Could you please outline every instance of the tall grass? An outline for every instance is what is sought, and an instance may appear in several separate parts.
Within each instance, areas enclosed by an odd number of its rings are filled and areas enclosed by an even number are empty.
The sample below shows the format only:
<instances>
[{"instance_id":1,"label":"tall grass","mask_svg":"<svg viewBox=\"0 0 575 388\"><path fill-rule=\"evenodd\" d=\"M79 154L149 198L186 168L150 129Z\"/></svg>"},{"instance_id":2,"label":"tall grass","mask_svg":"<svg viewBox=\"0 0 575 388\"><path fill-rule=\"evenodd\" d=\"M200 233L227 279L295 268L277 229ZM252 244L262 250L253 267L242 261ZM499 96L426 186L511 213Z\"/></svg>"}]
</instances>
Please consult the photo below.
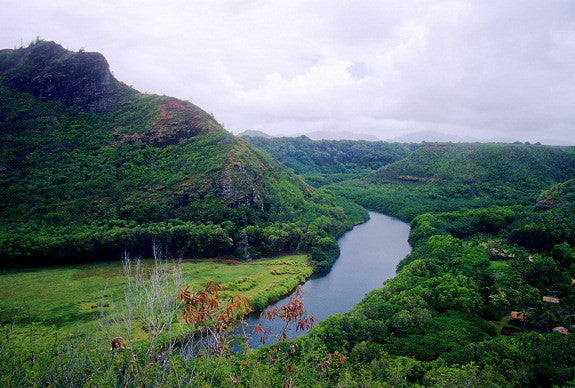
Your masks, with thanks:
<instances>
[{"instance_id":1,"label":"tall grass","mask_svg":"<svg viewBox=\"0 0 575 388\"><path fill-rule=\"evenodd\" d=\"M311 268L307 264L307 255L286 256L243 263L229 260L173 261L162 260L157 249L155 258L144 260L125 258L123 263L104 263L52 268L4 271L0 274L0 386L138 386L142 385L171 386L185 385L191 382L225 380L230 367L221 362L196 360L183 362L175 348L195 329L184 324L179 310L178 291L187 285L193 290L199 289L209 280L220 282L222 290L221 295L223 301L236 294L244 294L253 306L263 308L268 302L286 294L311 275ZM210 372L200 371L203 363L218 367Z\"/></svg>"}]
</instances>

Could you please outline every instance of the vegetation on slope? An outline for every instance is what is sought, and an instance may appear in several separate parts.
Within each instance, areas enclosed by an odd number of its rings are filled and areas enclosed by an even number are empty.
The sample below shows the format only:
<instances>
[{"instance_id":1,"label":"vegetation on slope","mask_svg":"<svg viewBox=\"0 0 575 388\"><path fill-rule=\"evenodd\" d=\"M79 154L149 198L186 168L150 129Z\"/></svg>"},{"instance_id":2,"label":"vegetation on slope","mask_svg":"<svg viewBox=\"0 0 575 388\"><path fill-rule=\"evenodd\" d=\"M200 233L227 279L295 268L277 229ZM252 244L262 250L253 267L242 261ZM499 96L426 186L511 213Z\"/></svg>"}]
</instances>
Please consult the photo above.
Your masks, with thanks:
<instances>
[{"instance_id":1,"label":"vegetation on slope","mask_svg":"<svg viewBox=\"0 0 575 388\"><path fill-rule=\"evenodd\" d=\"M396 377L388 366L393 358L404 366L396 371L405 382L424 384L478 384L482 386L536 386L569 385L575 377L574 358L575 344L571 329L575 308L575 291L570 281L575 277L575 215L573 211L573 179L544 193L543 198L556 198L561 207L538 210L521 206L487 208L446 213L420 215L411 222L410 242L415 249L399 264L397 277L387 281L383 288L372 292L349 313L333 316L320 324L313 333L331 352L338 351L349 356L371 381L392 383ZM509 322L512 310L511 323L503 333L519 333L512 336L501 336L491 321L498 321L507 316L504 322ZM543 238L530 238L535 224L538 231L545 231Z\"/></svg>"},{"instance_id":2,"label":"vegetation on slope","mask_svg":"<svg viewBox=\"0 0 575 388\"><path fill-rule=\"evenodd\" d=\"M254 146L267 152L283 164L293 169L295 173L306 176L321 174L335 174L368 172L379 169L381 166L404 159L415 149L422 145L380 142L341 140L324 140L314 141L305 136L294 138L287 137L273 138L243 136L244 139Z\"/></svg>"},{"instance_id":3,"label":"vegetation on slope","mask_svg":"<svg viewBox=\"0 0 575 388\"><path fill-rule=\"evenodd\" d=\"M38 41L27 48L0 51L0 165L0 257L3 266L13 266L73 261L79 258L118 258L125 248L136 254L145 253L155 239L172 253L190 256L238 255L249 256L248 245L255 255L293 250L308 250L326 236L334 238L351 225L331 195L311 188L275 160L224 130L211 116L192 104L165 96L145 95L121 85L113 79L103 58L95 63L81 53L70 53L54 43ZM87 95L102 87L107 93L103 103L113 100L105 109L92 109L92 101L71 105L64 97L69 87L67 80ZM45 83L35 84L38 78L47 79L58 69L57 77L63 77L66 69L81 69L83 64L97 70L69 74L70 78L54 84L47 94ZM257 227L257 232L245 231L246 226ZM109 84L118 86L110 91Z\"/></svg>"},{"instance_id":4,"label":"vegetation on slope","mask_svg":"<svg viewBox=\"0 0 575 388\"><path fill-rule=\"evenodd\" d=\"M397 277L387 281L382 289L374 290L350 312L333 316L320 323L308 335L232 355L225 350L230 338L222 332L214 333L220 342L199 357L168 352L145 341L126 349L118 348L110 350L107 343L98 343L86 337L66 337L58 344L52 336L37 337L42 328L33 327L7 333L0 360L3 382L7 384L129 385L266 386L434 386L537 387L570 386L575 379L575 340L572 331L575 291L570 281L575 275L575 246L568 240L557 240L555 245L524 246L517 236L527 221L544 213L550 219L543 225L551 236L561 235L565 224L570 225L569 239L573 237L573 180L543 193L542 198L552 198L561 205L543 210L522 206L496 207L421 215L412 220L410 240L415 249L399 264ZM305 322L297 313L302 306L295 299L285 314L287 325ZM11 368L7 360L17 360L23 368Z\"/></svg>"},{"instance_id":5,"label":"vegetation on slope","mask_svg":"<svg viewBox=\"0 0 575 388\"><path fill-rule=\"evenodd\" d=\"M375 157L343 159L336 152L355 143L312 143L304 138L297 139L313 156L292 167L301 173L338 172L306 178L318 186L328 186L337 194L311 188L266 155L224 131L209 115L188 103L165 97L141 95L129 90L113 101L105 98L96 104L84 99L72 109L65 99L45 97L45 82L23 90L18 71L47 79L27 51L0 51L2 101L0 127L2 145L0 249L4 263L17 264L22 260L72 257L79 254L114 255L124 249L139 250L155 241L178 255L207 256L234 253L240 257L309 249L318 272L327 270L339 252L334 238L350 223L365 216L358 204L412 221L410 241L414 249L398 266L398 275L371 293L350 312L332 316L303 338L230 354L227 330L235 305L233 300L217 311L210 305L189 305L181 316L174 308L164 314L153 299L126 299L124 308L133 309L133 302L149 308L146 314L124 316L121 322L115 315L102 315L102 332L79 336L34 322L23 326L4 325L0 353L0 381L6 385L258 386L367 386L371 385L460 386L566 386L575 383L573 324L575 263L574 184L574 148L533 145L427 144L410 148L380 148ZM212 333L216 344L198 357L172 352L177 326L184 333ZM110 338L110 327L119 323L125 329L135 324L140 337L126 346L121 337ZM303 305L295 300L291 308L275 315L288 323L304 325ZM158 278L171 278L173 270L160 270L139 278L144 290ZM56 69L62 63L72 66L84 56L56 52ZM246 277L227 283L228 290L241 291L255 284ZM67 312L50 310L48 323L66 322ZM188 301L215 301L209 296L185 292ZM175 292L165 294L171 307L176 305ZM386 166L368 177L376 162ZM368 156L371 145L359 142ZM69 306L70 316L83 317ZM18 309L13 317L26 320ZM218 288L210 281L205 289Z\"/></svg>"},{"instance_id":6,"label":"vegetation on slope","mask_svg":"<svg viewBox=\"0 0 575 388\"><path fill-rule=\"evenodd\" d=\"M408 221L420 214L430 211L442 212L456 210L463 207L474 208L496 205L532 204L541 191L575 176L575 148L517 144L478 144L432 144L418 149L405 159L383 167L373 174L363 179L349 179L324 186L339 196L345 197L371 209L395 216Z\"/></svg>"}]
</instances>

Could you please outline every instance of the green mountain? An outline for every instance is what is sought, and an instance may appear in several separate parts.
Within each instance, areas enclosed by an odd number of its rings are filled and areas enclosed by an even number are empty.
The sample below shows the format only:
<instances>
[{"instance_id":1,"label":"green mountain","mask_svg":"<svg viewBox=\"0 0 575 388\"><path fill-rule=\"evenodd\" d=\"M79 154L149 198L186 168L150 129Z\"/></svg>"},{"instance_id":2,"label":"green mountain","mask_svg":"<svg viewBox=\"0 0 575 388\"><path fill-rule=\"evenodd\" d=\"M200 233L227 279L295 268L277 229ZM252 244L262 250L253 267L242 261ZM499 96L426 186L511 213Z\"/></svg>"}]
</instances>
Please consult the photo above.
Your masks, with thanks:
<instances>
[{"instance_id":1,"label":"green mountain","mask_svg":"<svg viewBox=\"0 0 575 388\"><path fill-rule=\"evenodd\" d=\"M464 207L472 208L496 205L509 205L516 204L531 205L542 191L548 189L554 185L575 177L575 148L520 144L510 144L458 143L456 144L430 144L418 149L405 159L382 167L368 178L361 189L374 193L378 190L381 201L374 200L389 212L405 219L410 219L427 211L452 211ZM395 205L385 205L390 202L401 203L401 210Z\"/></svg>"},{"instance_id":2,"label":"green mountain","mask_svg":"<svg viewBox=\"0 0 575 388\"><path fill-rule=\"evenodd\" d=\"M18 265L29 262L44 263L55 260L76 260L79 255L97 257L117 257L124 248L137 250L157 240L173 253L201 256L234 253L239 246L246 252L246 244L262 244L262 237L247 235L242 229L249 225L269 225L303 220L301 227L306 228L324 216L321 227L315 227L317 236L301 246L305 248L329 232L339 234L344 227L344 215L331 196L314 190L274 159L223 129L213 117L191 103L165 96L143 94L114 79L104 57L99 53L70 52L53 42L38 41L25 48L0 51L0 255L3 265ZM289 249L286 244L279 244L276 250ZM193 246L191 236L196 236L197 244Z\"/></svg>"},{"instance_id":3,"label":"green mountain","mask_svg":"<svg viewBox=\"0 0 575 388\"><path fill-rule=\"evenodd\" d=\"M272 138L261 136L252 136L248 133L240 136L253 145L267 152L285 165L291 168L298 174L306 175L363 172L377 169L384 165L404 159L420 145L393 143L388 143L380 141L350 140L312 140L306 136L292 137Z\"/></svg>"},{"instance_id":4,"label":"green mountain","mask_svg":"<svg viewBox=\"0 0 575 388\"><path fill-rule=\"evenodd\" d=\"M544 146L540 145L508 144L460 143L462 144L435 144L420 148L404 160L383 167L376 173L375 178L389 178L399 180L417 182L437 182L475 186L504 183L509 185L526 188L546 188L551 185L565 180L575 175L575 155L573 148Z\"/></svg>"}]
</instances>

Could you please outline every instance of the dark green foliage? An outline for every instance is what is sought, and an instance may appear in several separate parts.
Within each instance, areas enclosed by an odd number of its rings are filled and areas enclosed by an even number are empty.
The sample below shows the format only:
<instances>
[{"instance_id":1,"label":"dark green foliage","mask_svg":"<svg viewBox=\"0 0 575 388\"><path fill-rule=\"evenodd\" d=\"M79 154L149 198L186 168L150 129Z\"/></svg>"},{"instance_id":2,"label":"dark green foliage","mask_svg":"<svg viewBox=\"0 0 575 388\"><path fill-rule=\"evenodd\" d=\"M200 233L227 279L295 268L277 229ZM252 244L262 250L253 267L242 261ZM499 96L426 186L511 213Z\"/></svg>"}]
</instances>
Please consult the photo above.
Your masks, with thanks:
<instances>
[{"instance_id":1,"label":"dark green foliage","mask_svg":"<svg viewBox=\"0 0 575 388\"><path fill-rule=\"evenodd\" d=\"M2 51L0 58L0 265L18 266L101 258L118 258L123 248L135 253L144 253L154 239L173 253L199 257L234 254L243 228L255 225L271 233L281 229L282 236L266 247L271 238L251 239L253 255L310 249L321 237L340 235L361 217L356 207L354 217L348 220L332 195L321 190L314 190L275 160L227 132L209 115L190 103L163 96L143 95L135 91L121 95L122 104L97 113L66 105L64 100L39 99L22 91L35 73L49 77L53 64L62 58L77 55L49 42L37 42L25 49ZM296 228L289 225L301 222ZM44 52L48 57L37 57Z\"/></svg>"},{"instance_id":2,"label":"dark green foliage","mask_svg":"<svg viewBox=\"0 0 575 388\"><path fill-rule=\"evenodd\" d=\"M399 263L396 276L366 296L351 312L330 316L305 337L226 357L197 357L190 360L156 351L150 357L144 340L125 352L109 352L107 343L46 330L32 324L17 332L4 325L0 347L0 382L7 386L176 386L190 384L201 386L530 386L534 387L569 386L575 381L575 336L548 332L555 326L571 327L575 305L575 220L575 153L572 147L549 147L524 144L430 144L408 145L362 142L248 138L305 177L315 187L330 188L314 190L271 158L224 131L210 116L190 104L165 97L124 94L126 104L119 109L97 114L74 110L56 101L42 101L7 86L17 73L12 72L21 59L23 79L38 72L23 50L11 56L0 55L0 72L12 69L0 83L0 254L5 266L81 257L117 256L124 248L141 254L155 241L171 253L198 257L235 254L244 259L288 251L309 251L316 273L326 273L340 252L335 237L366 217L364 206L411 221L410 243L414 251ZM500 326L513 326L520 334L500 336ZM525 320L510 321L510 311L524 313ZM231 287L252 287L248 281ZM386 166L368 177L367 172Z\"/></svg>"},{"instance_id":3,"label":"dark green foliage","mask_svg":"<svg viewBox=\"0 0 575 388\"><path fill-rule=\"evenodd\" d=\"M521 330L528 328L546 332L557 326L568 326L573 322L574 292L570 282L574 274L572 245L566 240L575 229L572 225L573 185L569 182L554 187L540 197L556 205L537 208L518 206L460 210L447 213L424 213L412 219L409 241L415 249L399 263L397 276L385 282L383 289L371 291L351 312L332 316L321 323L310 335L325 344L329 351L339 351L349 355L372 378L378 381L389 381L389 375L380 372L390 360L408 359L418 364L417 371L410 375L410 381L425 385L439 381L450 381L444 384L484 384L488 386L568 386L575 377L575 344L572 333L566 336L557 333L541 334L535 331L518 334L512 337L498 336L498 329L484 319L500 319L512 310L524 312L528 317ZM539 227L547 234L540 240L510 241L508 236L515 237L534 216L543 222ZM556 296L561 300L558 304L542 301L544 295ZM379 371L364 366L381 364ZM552 237L555 243L540 243ZM558 205L563 214L554 209ZM536 243L537 252L531 251Z\"/></svg>"},{"instance_id":4,"label":"dark green foliage","mask_svg":"<svg viewBox=\"0 0 575 388\"><path fill-rule=\"evenodd\" d=\"M510 238L514 241L531 249L551 250L557 244L567 243L575 246L575 178L556 186L540 195L535 206L536 211L528 214L516 220L513 228L510 232Z\"/></svg>"},{"instance_id":5,"label":"dark green foliage","mask_svg":"<svg viewBox=\"0 0 575 388\"><path fill-rule=\"evenodd\" d=\"M575 155L559 147L546 147L510 144L489 144L476 143L466 144L432 145L418 149L406 159L384 167L380 169L374 179L385 178L424 182L446 182L452 190L461 189L468 195L474 195L487 189L487 184L493 189L505 183L515 188L536 189L564 181L575 174Z\"/></svg>"},{"instance_id":6,"label":"dark green foliage","mask_svg":"<svg viewBox=\"0 0 575 388\"><path fill-rule=\"evenodd\" d=\"M364 179L356 176L331 182L323 177L307 178L310 183L321 185L333 191L336 195L345 197L367 208L395 216L408 222L418 215L431 211L439 213L452 211L464 208L482 208L494 205L505 206L532 204L542 191L571 178L575 175L575 154L572 147L556 147L501 144L483 144L432 144L419 148L406 158L385 166ZM545 206L542 198L539 206Z\"/></svg>"},{"instance_id":7,"label":"dark green foliage","mask_svg":"<svg viewBox=\"0 0 575 388\"><path fill-rule=\"evenodd\" d=\"M245 136L244 139L258 148L267 152L288 167L292 168L297 174L306 175L329 174L338 174L360 172L375 170L382 166L402 159L408 156L414 147L408 144L380 142L341 140L322 140L314 141L305 136L294 138L287 137L277 138L270 138Z\"/></svg>"},{"instance_id":8,"label":"dark green foliage","mask_svg":"<svg viewBox=\"0 0 575 388\"><path fill-rule=\"evenodd\" d=\"M337 243L333 238L329 237L324 237L318 241L317 245L313 247L310 253L311 262L315 262L314 267L314 272L318 274L323 274L328 273L336 259L339 257L340 253L339 245Z\"/></svg>"}]
</instances>

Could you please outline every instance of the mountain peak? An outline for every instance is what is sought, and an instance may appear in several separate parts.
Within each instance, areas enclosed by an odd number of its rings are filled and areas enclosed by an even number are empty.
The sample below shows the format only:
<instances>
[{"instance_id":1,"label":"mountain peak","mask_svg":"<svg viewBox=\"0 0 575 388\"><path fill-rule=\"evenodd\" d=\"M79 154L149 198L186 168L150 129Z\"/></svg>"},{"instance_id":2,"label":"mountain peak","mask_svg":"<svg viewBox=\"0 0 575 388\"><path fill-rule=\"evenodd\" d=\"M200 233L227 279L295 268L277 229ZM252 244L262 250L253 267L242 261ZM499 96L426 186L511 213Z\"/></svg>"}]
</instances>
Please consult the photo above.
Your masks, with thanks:
<instances>
[{"instance_id":1,"label":"mountain peak","mask_svg":"<svg viewBox=\"0 0 575 388\"><path fill-rule=\"evenodd\" d=\"M25 48L0 51L0 75L8 86L14 89L31 94L43 101L60 101L78 110L90 112L108 112L119 108L126 96L136 92L115 79L110 71L108 62L102 54L93 52L70 52L55 42L38 40Z\"/></svg>"}]
</instances>

